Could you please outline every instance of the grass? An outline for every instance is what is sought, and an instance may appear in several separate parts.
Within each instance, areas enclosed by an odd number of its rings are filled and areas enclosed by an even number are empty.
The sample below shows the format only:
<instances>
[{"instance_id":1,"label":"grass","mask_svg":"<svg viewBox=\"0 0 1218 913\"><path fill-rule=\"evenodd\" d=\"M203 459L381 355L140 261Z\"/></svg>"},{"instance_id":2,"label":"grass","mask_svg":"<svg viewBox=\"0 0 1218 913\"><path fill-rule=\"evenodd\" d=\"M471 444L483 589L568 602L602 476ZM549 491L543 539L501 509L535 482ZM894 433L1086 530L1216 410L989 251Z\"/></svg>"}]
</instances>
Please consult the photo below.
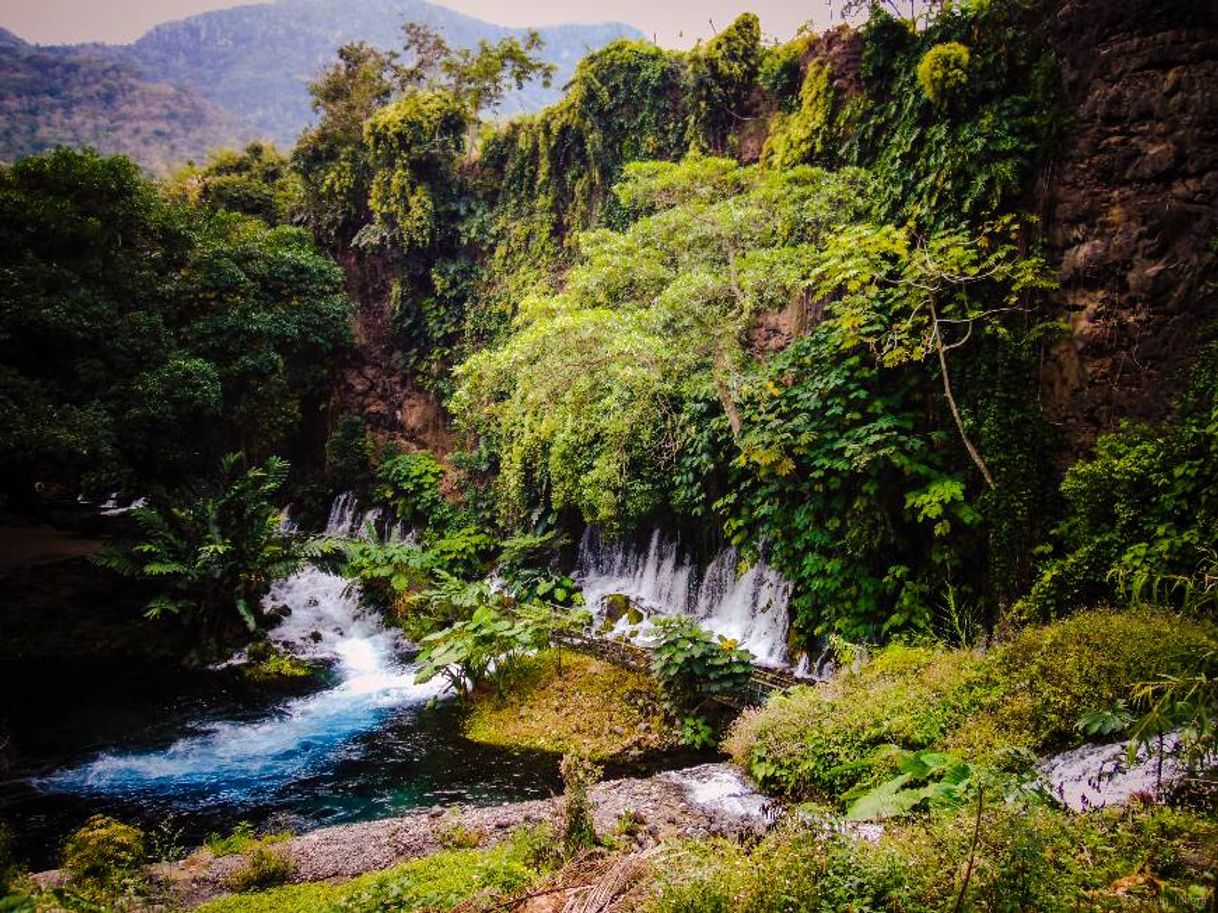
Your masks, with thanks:
<instances>
[{"instance_id":1,"label":"grass","mask_svg":"<svg viewBox=\"0 0 1218 913\"><path fill-rule=\"evenodd\" d=\"M655 682L645 675L623 669L586 655L565 651L561 655L561 675L556 651L549 651L536 657L516 688L501 700L490 694L479 697L466 724L466 735L472 740L488 744L528 748L561 753L576 752L595 760L669 747L674 739L666 723Z\"/></svg>"},{"instance_id":2,"label":"grass","mask_svg":"<svg viewBox=\"0 0 1218 913\"><path fill-rule=\"evenodd\" d=\"M197 908L197 913L323 913L334 909L346 913L400 913L422 910L447 909L476 897L502 897L522 891L550 871L555 861L553 835L543 829L521 829L504 842L492 848L447 850L385 870L360 876L342 884L323 883L291 885L218 899Z\"/></svg>"},{"instance_id":3,"label":"grass","mask_svg":"<svg viewBox=\"0 0 1218 913\"><path fill-rule=\"evenodd\" d=\"M1215 644L1214 629L1172 615L1143 610L1138 612L1087 612L1048 626L1027 630L986 654L937 647L896 645L884 649L860 668L840 675L827 685L795 690L741 716L724 743L729 752L765 789L791 798L836 801L853 787L874 785L892 775L893 747L906 750L943 749L965 760L994 766L1082 741L1073 727L1085 712L1110 708L1142 681L1182 670Z\"/></svg>"},{"instance_id":4,"label":"grass","mask_svg":"<svg viewBox=\"0 0 1218 913\"><path fill-rule=\"evenodd\" d=\"M1136 807L1070 815L1037 803L1011 803L999 800L985 805L978 829L974 809L927 817L904 825L889 825L875 844L815 826L784 827L751 848L723 840L676 844L656 865L645 913L776 913L780 911L898 913L941 913L958 908L975 913L1178 910L1202 912L1212 895L1214 866L1218 864L1218 824L1190 813L1161 808ZM974 857L966 888L963 874ZM979 852L971 854L975 834Z\"/></svg>"},{"instance_id":5,"label":"grass","mask_svg":"<svg viewBox=\"0 0 1218 913\"><path fill-rule=\"evenodd\" d=\"M225 836L218 833L212 833L206 839L204 845L213 855L219 857L243 853L252 849L286 841L293 836L290 831L258 836L250 822L243 821L237 824L229 835Z\"/></svg>"}]
</instances>

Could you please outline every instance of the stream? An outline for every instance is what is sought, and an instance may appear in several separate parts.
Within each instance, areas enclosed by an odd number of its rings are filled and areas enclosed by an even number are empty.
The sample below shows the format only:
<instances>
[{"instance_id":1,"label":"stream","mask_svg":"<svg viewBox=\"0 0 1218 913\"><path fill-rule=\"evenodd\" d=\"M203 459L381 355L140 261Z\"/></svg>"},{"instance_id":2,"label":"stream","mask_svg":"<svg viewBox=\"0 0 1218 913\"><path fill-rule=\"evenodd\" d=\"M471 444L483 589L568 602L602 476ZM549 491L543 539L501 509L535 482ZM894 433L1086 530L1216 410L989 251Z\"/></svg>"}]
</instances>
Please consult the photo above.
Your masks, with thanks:
<instances>
[{"instance_id":1,"label":"stream","mask_svg":"<svg viewBox=\"0 0 1218 913\"><path fill-rule=\"evenodd\" d=\"M105 813L169 833L184 846L195 845L212 832L227 832L238 822L301 832L320 826L380 818L436 803L494 803L550 796L561 789L555 756L472 744L461 735L461 708L444 693L441 679L419 686L399 633L361 605L358 589L342 578L310 566L272 586L263 607L282 616L268 637L293 655L326 663L328 676L309 693L277 697L242 681L233 668L191 671L74 664L69 668L9 668L0 677L7 694L38 695L9 711L10 765L0 781L0 818L15 826L20 851L35 865L52 865L60 841L92 814ZM737 638L767 664L785 664L788 584L762 564L736 578L736 553L726 550L702 572L658 533L644 550L602 545L589 536L581 547L579 577L590 605L603 605L606 594L621 593L653 612L692 614L717 633ZM358 511L350 496L336 500L326 531L333 535L363 535L380 519ZM698 760L685 754L651 760L648 771ZM397 528L381 533L400 540L408 533Z\"/></svg>"}]
</instances>

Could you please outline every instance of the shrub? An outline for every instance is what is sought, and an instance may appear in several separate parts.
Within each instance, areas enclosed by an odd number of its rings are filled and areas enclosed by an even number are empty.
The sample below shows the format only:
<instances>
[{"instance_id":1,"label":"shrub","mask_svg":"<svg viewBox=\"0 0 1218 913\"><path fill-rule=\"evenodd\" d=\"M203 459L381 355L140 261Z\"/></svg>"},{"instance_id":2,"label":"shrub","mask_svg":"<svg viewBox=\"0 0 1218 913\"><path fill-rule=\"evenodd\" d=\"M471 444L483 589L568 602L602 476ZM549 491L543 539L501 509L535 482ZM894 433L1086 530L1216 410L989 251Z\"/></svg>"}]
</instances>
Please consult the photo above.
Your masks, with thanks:
<instances>
[{"instance_id":1,"label":"shrub","mask_svg":"<svg viewBox=\"0 0 1218 913\"><path fill-rule=\"evenodd\" d=\"M1025 910L1053 913L1081 910L1203 910L1212 892L1206 871L1215 863L1215 825L1196 816L1163 809L1137 809L1069 816L1037 804L996 802L984 806L979 833L981 852L971 853L976 812L968 809L899 826L889 825L877 844L839 833L822 821L780 829L752 849L727 841L678 844L655 867L658 876L644 909L651 913L766 913L793 910L833 913L844 910L893 913L930 913L963 908L978 913L1008 913ZM966 887L961 873L970 857L974 861Z\"/></svg>"},{"instance_id":2,"label":"shrub","mask_svg":"<svg viewBox=\"0 0 1218 913\"><path fill-rule=\"evenodd\" d=\"M600 778L602 769L587 758L567 753L562 759L560 770L564 784L563 819L563 849L568 859L581 850L596 845L597 837L592 817L592 804L588 794L589 790Z\"/></svg>"},{"instance_id":3,"label":"shrub","mask_svg":"<svg viewBox=\"0 0 1218 913\"><path fill-rule=\"evenodd\" d=\"M1038 750L1059 748L1076 739L1075 724L1089 711L1111 708L1121 700L1128 700L1140 682L1191 670L1194 660L1215 644L1213 629L1167 613L1097 611L1084 613L1050 626L1026 629L985 658L983 697L977 714L952 737L950 744L975 756L992 754L993 731L999 732L1003 742Z\"/></svg>"},{"instance_id":4,"label":"shrub","mask_svg":"<svg viewBox=\"0 0 1218 913\"><path fill-rule=\"evenodd\" d=\"M63 866L68 872L72 888L88 899L117 903L138 895L146 889L147 881L142 869L147 856L144 833L137 828L103 815L95 815L83 827L70 836L64 847Z\"/></svg>"},{"instance_id":5,"label":"shrub","mask_svg":"<svg viewBox=\"0 0 1218 913\"><path fill-rule=\"evenodd\" d=\"M259 844L246 854L241 865L228 874L227 885L233 890L239 892L259 890L284 884L292 877L294 865L286 853L263 844Z\"/></svg>"},{"instance_id":6,"label":"shrub","mask_svg":"<svg viewBox=\"0 0 1218 913\"><path fill-rule=\"evenodd\" d=\"M986 654L896 645L886 648L858 670L844 673L825 685L797 689L771 699L764 707L746 712L734 725L724 746L763 788L789 796L839 799L850 789L874 785L895 772L903 752L933 748L950 752L965 761L1005 765L1026 750L1056 749L1080 738L1074 727L1082 715L1129 699L1139 682L1192 669L1193 659L1211 649L1216 640L1212 629L1167 614L1091 612L1049 626L1027 630Z\"/></svg>"},{"instance_id":7,"label":"shrub","mask_svg":"<svg viewBox=\"0 0 1218 913\"><path fill-rule=\"evenodd\" d=\"M856 671L843 673L828 684L799 688L771 699L764 707L747 711L734 723L724 746L763 788L793 797L836 796L860 785L873 784L896 768L887 751L892 746L914 751L935 746L968 712L975 699L972 686L978 677L980 660L971 653L937 651L929 648L894 645L882 651Z\"/></svg>"},{"instance_id":8,"label":"shrub","mask_svg":"<svg viewBox=\"0 0 1218 913\"><path fill-rule=\"evenodd\" d=\"M753 654L737 646L735 640L714 636L700 627L693 619L683 616L658 618L654 622L657 638L652 660L652 671L659 682L664 698L675 713L699 713L708 700L718 696L742 694L751 680Z\"/></svg>"},{"instance_id":9,"label":"shrub","mask_svg":"<svg viewBox=\"0 0 1218 913\"><path fill-rule=\"evenodd\" d=\"M440 495L439 486L445 470L429 451L396 454L383 462L377 471L378 497L392 508L397 519L413 525L426 526L441 523L446 520L449 512L448 506Z\"/></svg>"},{"instance_id":10,"label":"shrub","mask_svg":"<svg viewBox=\"0 0 1218 913\"><path fill-rule=\"evenodd\" d=\"M967 85L969 81L968 69L970 60L969 48L958 42L948 42L933 46L922 58L917 67L918 81L929 100L936 104L942 104Z\"/></svg>"}]
</instances>

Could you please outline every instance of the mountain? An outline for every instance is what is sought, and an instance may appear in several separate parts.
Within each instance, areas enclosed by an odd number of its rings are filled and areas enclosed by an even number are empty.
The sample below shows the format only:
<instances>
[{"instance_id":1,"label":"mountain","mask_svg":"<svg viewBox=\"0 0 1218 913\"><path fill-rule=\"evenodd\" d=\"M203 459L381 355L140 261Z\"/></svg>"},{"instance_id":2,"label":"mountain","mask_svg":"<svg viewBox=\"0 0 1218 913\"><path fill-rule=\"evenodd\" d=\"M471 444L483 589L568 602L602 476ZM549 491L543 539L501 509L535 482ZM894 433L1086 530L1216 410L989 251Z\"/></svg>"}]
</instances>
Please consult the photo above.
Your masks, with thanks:
<instances>
[{"instance_id":1,"label":"mountain","mask_svg":"<svg viewBox=\"0 0 1218 913\"><path fill-rule=\"evenodd\" d=\"M59 145L93 145L103 152L128 154L154 172L189 159L199 160L210 150L260 136L289 148L312 117L307 85L343 43L362 40L387 50L401 47L401 26L407 22L422 22L442 32L452 46L468 47L528 31L494 25L421 0L280 0L276 2L223 9L156 26L131 45L32 46L0 28L0 161ZM499 112L506 115L539 109L556 100L581 57L619 37L641 37L641 33L624 24L610 24L566 25L538 29L544 40L543 56L559 68L550 90L535 82L508 96Z\"/></svg>"},{"instance_id":2,"label":"mountain","mask_svg":"<svg viewBox=\"0 0 1218 913\"><path fill-rule=\"evenodd\" d=\"M101 46L56 48L31 46L6 30L0 29L0 162L59 146L92 146L107 154L128 154L151 171L164 174L189 158L199 158L208 150L241 142L254 134L241 121L190 87L148 81L134 64L116 57L111 49Z\"/></svg>"}]
</instances>

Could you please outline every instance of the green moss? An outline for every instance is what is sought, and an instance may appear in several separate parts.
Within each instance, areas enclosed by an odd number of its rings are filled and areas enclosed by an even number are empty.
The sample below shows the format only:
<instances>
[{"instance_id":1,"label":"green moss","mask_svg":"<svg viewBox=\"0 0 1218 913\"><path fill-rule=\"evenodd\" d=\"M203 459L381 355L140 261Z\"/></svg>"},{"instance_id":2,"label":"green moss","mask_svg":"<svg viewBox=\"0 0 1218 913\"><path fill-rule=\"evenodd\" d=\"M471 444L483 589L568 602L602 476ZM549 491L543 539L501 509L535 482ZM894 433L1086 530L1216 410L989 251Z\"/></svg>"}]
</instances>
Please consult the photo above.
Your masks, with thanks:
<instances>
[{"instance_id":1,"label":"green moss","mask_svg":"<svg viewBox=\"0 0 1218 913\"><path fill-rule=\"evenodd\" d=\"M346 913L400 913L417 910L448 909L476 895L504 896L519 892L545 874L551 864L551 838L545 832L522 830L504 843L488 850L448 850L380 872L363 875L341 885L325 884L291 885L257 893L222 898L198 908L198 913L316 913L327 910L340 910Z\"/></svg>"},{"instance_id":2,"label":"green moss","mask_svg":"<svg viewBox=\"0 0 1218 913\"><path fill-rule=\"evenodd\" d=\"M986 654L897 645L886 648L856 671L844 673L826 685L796 689L739 718L724 745L765 789L793 797L835 799L856 786L874 784L891 772L892 746L905 750L942 748L973 762L998 763L1010 749L1051 750L1079 740L1073 726L1085 712L1112 707L1118 699L1128 699L1136 683L1187 669L1191 661L1216 643L1213 629L1176 616L1151 612L1127 613L1096 611L1045 627L1028 629Z\"/></svg>"},{"instance_id":3,"label":"green moss","mask_svg":"<svg viewBox=\"0 0 1218 913\"><path fill-rule=\"evenodd\" d=\"M597 760L632 752L665 748L673 738L665 723L655 683L645 675L614 666L584 654L563 652L560 671L558 654L550 650L531 661L519 687L501 699L489 694L480 696L466 725L466 736L477 742L563 753L576 752Z\"/></svg>"}]
</instances>

